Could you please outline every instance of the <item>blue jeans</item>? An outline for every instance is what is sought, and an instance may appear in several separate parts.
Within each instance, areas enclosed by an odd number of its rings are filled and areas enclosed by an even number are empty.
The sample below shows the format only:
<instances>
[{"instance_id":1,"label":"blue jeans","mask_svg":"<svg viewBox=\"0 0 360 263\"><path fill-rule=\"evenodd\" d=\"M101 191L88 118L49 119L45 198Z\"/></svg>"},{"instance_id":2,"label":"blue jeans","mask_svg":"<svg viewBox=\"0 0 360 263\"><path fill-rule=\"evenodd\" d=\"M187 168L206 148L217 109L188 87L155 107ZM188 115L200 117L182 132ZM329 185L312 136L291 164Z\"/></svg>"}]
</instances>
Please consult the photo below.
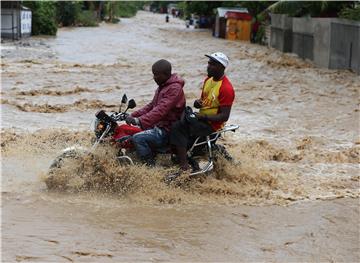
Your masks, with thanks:
<instances>
[{"instance_id":1,"label":"blue jeans","mask_svg":"<svg viewBox=\"0 0 360 263\"><path fill-rule=\"evenodd\" d=\"M138 157L144 162L150 165L154 165L154 156L153 151L164 151L168 143L168 139L169 135L167 131L158 127L154 127L153 129L146 130L135 134L131 137L135 146Z\"/></svg>"}]
</instances>

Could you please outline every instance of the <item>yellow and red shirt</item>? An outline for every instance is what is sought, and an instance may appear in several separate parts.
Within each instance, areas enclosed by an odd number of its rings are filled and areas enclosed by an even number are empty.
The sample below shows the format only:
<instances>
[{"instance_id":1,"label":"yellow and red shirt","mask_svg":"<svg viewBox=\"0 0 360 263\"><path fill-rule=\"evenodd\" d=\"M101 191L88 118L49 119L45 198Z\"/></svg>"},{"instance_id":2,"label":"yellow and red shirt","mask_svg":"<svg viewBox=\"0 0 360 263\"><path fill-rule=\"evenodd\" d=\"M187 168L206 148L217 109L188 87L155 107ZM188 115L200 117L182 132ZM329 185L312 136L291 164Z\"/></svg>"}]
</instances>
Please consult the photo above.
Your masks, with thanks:
<instances>
[{"instance_id":1,"label":"yellow and red shirt","mask_svg":"<svg viewBox=\"0 0 360 263\"><path fill-rule=\"evenodd\" d=\"M206 78L203 85L202 90L201 98L202 102L202 107L200 110L201 114L209 115L213 115L218 114L220 107L225 106L232 106L235 97L235 93L233 87L231 83L225 75L221 80L217 81L213 80L213 78ZM215 131L216 131L224 127L225 122L209 122Z\"/></svg>"}]
</instances>

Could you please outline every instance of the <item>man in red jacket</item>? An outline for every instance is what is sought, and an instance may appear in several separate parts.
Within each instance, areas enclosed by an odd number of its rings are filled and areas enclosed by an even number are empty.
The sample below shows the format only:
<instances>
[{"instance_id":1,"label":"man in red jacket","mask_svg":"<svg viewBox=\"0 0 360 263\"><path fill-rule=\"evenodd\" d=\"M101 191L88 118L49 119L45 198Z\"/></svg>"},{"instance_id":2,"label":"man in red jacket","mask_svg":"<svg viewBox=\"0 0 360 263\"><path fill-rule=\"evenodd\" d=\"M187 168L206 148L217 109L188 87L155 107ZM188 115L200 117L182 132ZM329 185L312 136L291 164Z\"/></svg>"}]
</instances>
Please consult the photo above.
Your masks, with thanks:
<instances>
[{"instance_id":1,"label":"man in red jacket","mask_svg":"<svg viewBox=\"0 0 360 263\"><path fill-rule=\"evenodd\" d=\"M176 74L172 74L172 68L170 63L166 60L162 59L153 64L152 69L154 81L159 85L151 102L142 108L132 113L126 120L127 123L141 127L144 131L133 135L133 140L138 156L142 161L151 166L155 164L153 150L156 149L160 150L167 146L169 138L169 132L173 123L180 119L185 107L185 96L183 91L184 81Z\"/></svg>"}]
</instances>

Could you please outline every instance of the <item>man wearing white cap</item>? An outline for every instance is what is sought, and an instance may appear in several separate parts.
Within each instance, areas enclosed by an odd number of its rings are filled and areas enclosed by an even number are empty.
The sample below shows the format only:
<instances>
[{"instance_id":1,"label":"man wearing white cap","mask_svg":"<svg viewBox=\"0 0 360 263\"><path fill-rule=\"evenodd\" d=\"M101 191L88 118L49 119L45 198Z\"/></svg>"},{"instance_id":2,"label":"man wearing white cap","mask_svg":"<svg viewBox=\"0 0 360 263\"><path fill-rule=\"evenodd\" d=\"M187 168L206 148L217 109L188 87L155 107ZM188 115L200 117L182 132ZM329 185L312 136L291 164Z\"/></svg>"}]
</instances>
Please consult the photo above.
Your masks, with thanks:
<instances>
[{"instance_id":1,"label":"man wearing white cap","mask_svg":"<svg viewBox=\"0 0 360 263\"><path fill-rule=\"evenodd\" d=\"M219 51L210 55L204 55L209 58L207 69L208 76L203 83L201 98L194 101L194 107L200 110L195 114L197 118L195 120L190 121L185 118L182 120L175 123L172 128L170 136L170 143L176 147L176 151L181 170L185 171L189 169L189 166L186 153L193 139L199 136L206 136L222 128L227 120L229 119L231 109L235 96L234 90L232 84L226 76L224 72L229 63L228 57Z\"/></svg>"}]
</instances>

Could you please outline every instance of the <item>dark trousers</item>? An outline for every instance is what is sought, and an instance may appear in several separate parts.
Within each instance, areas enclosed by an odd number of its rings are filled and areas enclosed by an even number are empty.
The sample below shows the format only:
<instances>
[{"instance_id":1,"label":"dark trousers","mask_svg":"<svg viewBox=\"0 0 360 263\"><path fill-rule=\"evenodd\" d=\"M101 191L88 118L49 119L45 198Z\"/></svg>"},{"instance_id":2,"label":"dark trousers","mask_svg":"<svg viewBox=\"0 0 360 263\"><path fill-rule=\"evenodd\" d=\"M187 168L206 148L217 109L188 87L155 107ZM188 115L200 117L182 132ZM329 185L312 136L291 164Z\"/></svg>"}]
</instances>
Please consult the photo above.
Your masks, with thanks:
<instances>
[{"instance_id":1,"label":"dark trousers","mask_svg":"<svg viewBox=\"0 0 360 263\"><path fill-rule=\"evenodd\" d=\"M196 119L193 121L189 122L183 119L174 123L171 129L170 136L170 144L176 146L189 148L197 137L202 136L206 136L214 132L214 131L210 124L204 121L200 121Z\"/></svg>"},{"instance_id":2,"label":"dark trousers","mask_svg":"<svg viewBox=\"0 0 360 263\"><path fill-rule=\"evenodd\" d=\"M136 149L138 157L142 160L148 163L154 162L153 159L154 157L153 150L162 151L167 146L168 140L168 132L161 128L156 127L134 134L132 139Z\"/></svg>"}]
</instances>

